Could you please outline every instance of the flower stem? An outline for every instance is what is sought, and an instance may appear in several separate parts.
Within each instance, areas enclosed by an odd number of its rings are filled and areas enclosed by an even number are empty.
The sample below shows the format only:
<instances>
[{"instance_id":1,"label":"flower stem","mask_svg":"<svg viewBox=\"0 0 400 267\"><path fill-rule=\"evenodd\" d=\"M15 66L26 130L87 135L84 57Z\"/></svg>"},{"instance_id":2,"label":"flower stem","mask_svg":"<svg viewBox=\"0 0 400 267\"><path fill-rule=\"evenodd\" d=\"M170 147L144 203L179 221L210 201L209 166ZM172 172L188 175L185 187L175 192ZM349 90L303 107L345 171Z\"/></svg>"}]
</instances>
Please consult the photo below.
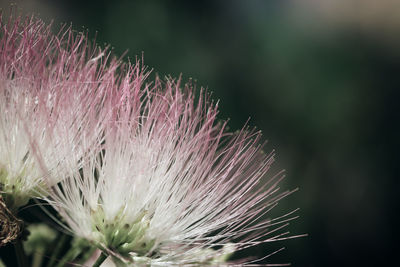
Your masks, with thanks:
<instances>
[{"instance_id":1,"label":"flower stem","mask_svg":"<svg viewBox=\"0 0 400 267\"><path fill-rule=\"evenodd\" d=\"M56 266L58 267L62 267L66 265L66 263L72 261L79 255L80 251L80 249L75 247L73 247L69 249L69 250L62 258L58 263Z\"/></svg>"},{"instance_id":2,"label":"flower stem","mask_svg":"<svg viewBox=\"0 0 400 267\"><path fill-rule=\"evenodd\" d=\"M108 256L102 252L94 264L93 267L98 267L105 261Z\"/></svg>"},{"instance_id":3,"label":"flower stem","mask_svg":"<svg viewBox=\"0 0 400 267\"><path fill-rule=\"evenodd\" d=\"M53 264L57 261L56 260L59 255L61 250L65 243L67 239L67 235L63 233L61 233L59 238L56 239L58 239L53 252L49 261L47 265L47 267L50 267L55 265Z\"/></svg>"},{"instance_id":4,"label":"flower stem","mask_svg":"<svg viewBox=\"0 0 400 267\"><path fill-rule=\"evenodd\" d=\"M27 261L26 257L22 243L22 240L20 239L18 239L14 245L14 247L17 259L18 265L20 267L27 267Z\"/></svg>"},{"instance_id":5,"label":"flower stem","mask_svg":"<svg viewBox=\"0 0 400 267\"><path fill-rule=\"evenodd\" d=\"M40 248L42 249L38 249L38 251L36 251L33 255L32 267L40 267L42 264L45 251L44 248Z\"/></svg>"}]
</instances>

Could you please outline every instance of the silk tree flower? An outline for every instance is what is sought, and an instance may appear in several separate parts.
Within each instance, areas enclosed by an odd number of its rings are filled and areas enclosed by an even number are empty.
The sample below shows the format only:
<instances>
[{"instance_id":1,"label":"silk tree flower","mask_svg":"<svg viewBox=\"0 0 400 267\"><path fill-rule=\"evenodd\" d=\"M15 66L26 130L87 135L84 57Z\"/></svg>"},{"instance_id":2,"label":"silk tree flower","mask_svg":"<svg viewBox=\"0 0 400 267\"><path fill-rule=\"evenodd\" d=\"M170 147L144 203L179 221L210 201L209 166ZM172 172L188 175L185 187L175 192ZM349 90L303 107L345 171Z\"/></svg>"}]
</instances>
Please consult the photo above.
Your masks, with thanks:
<instances>
[{"instance_id":1,"label":"silk tree flower","mask_svg":"<svg viewBox=\"0 0 400 267\"><path fill-rule=\"evenodd\" d=\"M228 133L225 122L217 122L218 106L201 90L200 99L196 101L193 86L170 79L164 82L158 79L151 83L145 83L148 73L137 63L132 65L111 59L109 53L89 44L84 35L75 35L69 28L55 35L39 19L18 19L0 23L0 189L6 205L16 209L38 195L49 202L64 220L66 228L74 235L88 240L117 262L153 264L212 264L226 261L231 253L266 242L287 238L286 233L279 231L292 219L291 212L274 219L266 219L266 215L288 192L280 192L278 185L283 173L279 173L264 181L275 155L262 153L261 134L245 128L235 133Z\"/></svg>"},{"instance_id":2,"label":"silk tree flower","mask_svg":"<svg viewBox=\"0 0 400 267\"><path fill-rule=\"evenodd\" d=\"M217 264L225 261L233 252L266 242L280 240L288 234L279 232L292 218L290 213L275 219L265 219L266 213L276 206L278 201L291 192L279 192L278 182L283 178L280 172L265 182L264 177L274 160L274 153L264 154L260 143L261 133L244 128L236 133L226 132L226 123L216 122L218 107L201 91L199 100L195 100L193 85L189 83L182 86L180 80L169 79L164 82L157 78L154 83L132 91L129 85L120 84L115 91L121 92L120 103L105 127L104 136L93 149L81 159L81 169L71 168L55 175L63 178L59 185L55 186L47 199L65 220L67 229L73 233L90 241L117 262L122 261L134 264Z\"/></svg>"},{"instance_id":3,"label":"silk tree flower","mask_svg":"<svg viewBox=\"0 0 400 267\"><path fill-rule=\"evenodd\" d=\"M27 203L30 198L45 194L48 189L59 181L59 177L46 173L68 168L79 168L79 160L103 132L103 119L107 118L107 109L102 107L112 104L105 99L115 82L114 74L117 62L108 60L107 53L89 45L83 34L75 35L71 29L62 29L58 35L52 34L50 28L38 19L32 18L11 18L7 21L0 16L0 192L9 208L14 211Z\"/></svg>"}]
</instances>

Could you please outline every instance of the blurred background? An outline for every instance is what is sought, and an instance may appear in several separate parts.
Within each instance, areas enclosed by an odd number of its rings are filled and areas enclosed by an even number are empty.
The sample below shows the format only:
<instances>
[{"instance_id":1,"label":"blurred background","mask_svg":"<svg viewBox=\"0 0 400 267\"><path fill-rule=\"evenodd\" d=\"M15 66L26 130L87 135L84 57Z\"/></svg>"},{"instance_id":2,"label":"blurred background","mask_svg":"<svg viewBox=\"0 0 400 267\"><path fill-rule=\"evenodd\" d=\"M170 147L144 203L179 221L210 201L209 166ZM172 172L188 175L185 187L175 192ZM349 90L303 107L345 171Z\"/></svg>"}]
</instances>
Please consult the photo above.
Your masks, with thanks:
<instances>
[{"instance_id":1,"label":"blurred background","mask_svg":"<svg viewBox=\"0 0 400 267\"><path fill-rule=\"evenodd\" d=\"M41 0L0 0L0 7L7 12L11 3L16 3L18 10L24 14L34 13L47 22L54 20L55 27L61 23L71 23L77 31L86 30L101 45L110 44L118 56L126 52L131 59L144 52L145 64L161 76L182 74L185 80L192 78L213 93L213 98L220 99L220 119L230 118L230 130L240 129L250 117L249 124L262 130L268 143L265 150L277 149L276 170L286 169L287 173L282 188L300 190L281 202L271 215L277 216L298 207L300 217L288 227L292 234L308 233L307 237L259 246L243 253L262 256L282 247L287 249L267 259L265 263L290 263L294 266L341 266L345 265L372 266L384 265L396 259L395 243L398 239L399 147L399 120L400 14L400 0L349 0L193 1Z\"/></svg>"}]
</instances>

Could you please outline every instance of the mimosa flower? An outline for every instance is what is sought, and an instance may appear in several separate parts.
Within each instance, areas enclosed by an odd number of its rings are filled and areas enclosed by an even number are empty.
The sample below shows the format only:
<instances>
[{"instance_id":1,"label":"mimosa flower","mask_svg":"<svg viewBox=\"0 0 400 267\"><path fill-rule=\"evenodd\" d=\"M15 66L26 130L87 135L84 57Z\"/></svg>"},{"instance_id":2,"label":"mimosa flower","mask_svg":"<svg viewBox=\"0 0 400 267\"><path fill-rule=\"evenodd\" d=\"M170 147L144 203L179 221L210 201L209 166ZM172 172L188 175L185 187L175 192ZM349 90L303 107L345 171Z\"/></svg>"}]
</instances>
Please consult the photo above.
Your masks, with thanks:
<instances>
[{"instance_id":1,"label":"mimosa flower","mask_svg":"<svg viewBox=\"0 0 400 267\"><path fill-rule=\"evenodd\" d=\"M132 94L123 86L117 90L127 92L106 128L103 145L82 159L82 170L72 169L58 175L64 178L60 186L54 187L49 201L66 221L71 232L91 241L108 255L131 262L149 264L199 264L224 262L233 252L262 243L282 239L284 234L275 233L291 219L288 214L278 219L265 219L264 215L290 192L278 193L278 184L282 177L281 172L266 182L263 178L274 160L273 153L263 154L260 143L261 133L243 129L236 133L225 132L226 123L216 123L217 104L210 102L202 91L196 103L190 83L181 88L180 81L168 80L164 85L158 78L152 87L142 88L143 96L135 90Z\"/></svg>"},{"instance_id":2,"label":"mimosa flower","mask_svg":"<svg viewBox=\"0 0 400 267\"><path fill-rule=\"evenodd\" d=\"M232 253L262 243L286 238L287 232L279 233L293 217L291 212L275 219L267 219L266 215L288 191L280 192L278 185L283 176L281 172L265 180L268 171L274 160L274 153L262 153L261 134L246 127L235 133L226 131L226 122L217 122L218 105L210 100L205 92L201 91L196 101L192 84L181 85L180 79L145 83L148 73L137 63L132 65L109 59L109 53L88 45L84 35L75 35L69 28L54 36L41 21L33 19L17 20L6 23L0 23L0 191L7 205L15 209L22 206L31 198L39 195L50 203L63 219L66 227L72 234L87 239L115 261L149 264L216 264L225 262Z\"/></svg>"},{"instance_id":3,"label":"mimosa flower","mask_svg":"<svg viewBox=\"0 0 400 267\"><path fill-rule=\"evenodd\" d=\"M5 21L0 16L0 192L9 208L15 210L27 203L30 198L37 196L59 181L58 177L43 175L43 169L47 172L67 168L79 168L79 159L98 137L102 132L102 120L107 117L106 109L100 109L99 106L106 106L105 98L114 82L113 77L117 63L113 61L106 66L107 56L104 60L104 52L96 48L90 48L84 35L76 35L69 29L64 30L58 35L53 35L48 27L41 21L33 18L17 18ZM55 181L45 180L49 177L55 177Z\"/></svg>"}]
</instances>

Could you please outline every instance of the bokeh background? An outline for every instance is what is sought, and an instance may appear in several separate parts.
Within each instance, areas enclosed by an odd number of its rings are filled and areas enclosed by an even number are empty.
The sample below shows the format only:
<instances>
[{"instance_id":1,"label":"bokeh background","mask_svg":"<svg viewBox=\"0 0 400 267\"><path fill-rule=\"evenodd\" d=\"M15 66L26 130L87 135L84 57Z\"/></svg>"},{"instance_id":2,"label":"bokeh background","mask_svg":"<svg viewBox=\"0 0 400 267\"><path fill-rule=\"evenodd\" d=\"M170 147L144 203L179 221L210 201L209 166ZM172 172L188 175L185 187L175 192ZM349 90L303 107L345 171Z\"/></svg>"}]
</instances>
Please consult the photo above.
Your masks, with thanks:
<instances>
[{"instance_id":1,"label":"bokeh background","mask_svg":"<svg viewBox=\"0 0 400 267\"><path fill-rule=\"evenodd\" d=\"M198 84L213 92L213 97L220 100L220 119L230 118L230 129L239 129L251 117L249 124L262 130L268 142L266 150L277 149L276 170L285 168L288 174L281 187L300 190L282 201L272 215L278 215L299 207L299 217L288 228L293 235L307 233L308 237L260 246L244 253L256 255L265 255L285 246L284 251L272 256L265 262L274 263L290 262L294 266L382 266L394 260L396 255L395 245L398 241L399 145L400 135L399 124L400 0L281 0L183 1L29 0L0 1L0 7L7 12L11 3L16 3L18 10L24 14L34 13L47 22L54 20L55 29L62 23L71 23L77 31L88 30L91 37L96 37L98 45L111 45L118 56L126 52L131 59L143 52L145 63L161 76L170 75L196 79Z\"/></svg>"}]
</instances>

